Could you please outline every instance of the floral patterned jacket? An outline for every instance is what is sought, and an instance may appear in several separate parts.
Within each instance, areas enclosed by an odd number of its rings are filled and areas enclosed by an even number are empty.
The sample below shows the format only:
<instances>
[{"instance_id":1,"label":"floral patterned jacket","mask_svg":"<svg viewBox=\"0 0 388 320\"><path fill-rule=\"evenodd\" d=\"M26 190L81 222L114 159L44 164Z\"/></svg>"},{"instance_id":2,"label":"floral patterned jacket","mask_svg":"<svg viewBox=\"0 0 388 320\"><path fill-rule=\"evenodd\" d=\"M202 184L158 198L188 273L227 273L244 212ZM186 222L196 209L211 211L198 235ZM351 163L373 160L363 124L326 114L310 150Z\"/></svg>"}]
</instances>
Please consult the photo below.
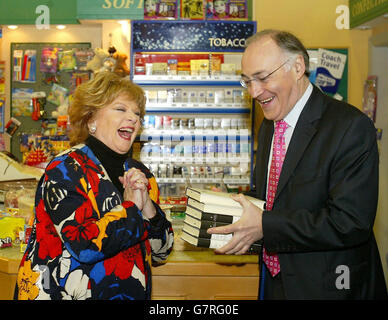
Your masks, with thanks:
<instances>
[{"instance_id":1,"label":"floral patterned jacket","mask_svg":"<svg viewBox=\"0 0 388 320\"><path fill-rule=\"evenodd\" d=\"M38 185L35 201L35 218L31 235L19 268L14 299L151 299L151 260L159 262L167 258L172 249L173 241L173 230L164 213L156 203L159 193L155 179L145 166L130 158L125 163L125 169L136 167L142 170L149 180L149 193L157 210L157 219L146 220L133 202L125 201L109 178L104 168L88 146L82 144L74 147L57 156L48 165Z\"/></svg>"}]
</instances>

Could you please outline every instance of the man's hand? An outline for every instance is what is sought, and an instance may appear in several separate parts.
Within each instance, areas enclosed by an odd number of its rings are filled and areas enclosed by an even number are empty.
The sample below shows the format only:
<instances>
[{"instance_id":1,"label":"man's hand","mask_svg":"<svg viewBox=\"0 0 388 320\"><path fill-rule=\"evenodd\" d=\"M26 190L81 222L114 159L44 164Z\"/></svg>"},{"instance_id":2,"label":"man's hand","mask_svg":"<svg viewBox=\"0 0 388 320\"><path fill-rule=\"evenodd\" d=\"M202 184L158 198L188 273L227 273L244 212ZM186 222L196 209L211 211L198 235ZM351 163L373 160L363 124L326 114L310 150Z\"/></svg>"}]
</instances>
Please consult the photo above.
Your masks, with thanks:
<instances>
[{"instance_id":1,"label":"man's hand","mask_svg":"<svg viewBox=\"0 0 388 320\"><path fill-rule=\"evenodd\" d=\"M234 234L231 240L224 246L214 251L217 253L224 254L244 254L254 242L263 238L262 221L262 217L263 211L248 200L241 194L237 195L231 195L232 199L240 203L243 208L243 213L240 219L235 223L225 226L210 228L206 231L211 234L228 234L232 233Z\"/></svg>"}]
</instances>

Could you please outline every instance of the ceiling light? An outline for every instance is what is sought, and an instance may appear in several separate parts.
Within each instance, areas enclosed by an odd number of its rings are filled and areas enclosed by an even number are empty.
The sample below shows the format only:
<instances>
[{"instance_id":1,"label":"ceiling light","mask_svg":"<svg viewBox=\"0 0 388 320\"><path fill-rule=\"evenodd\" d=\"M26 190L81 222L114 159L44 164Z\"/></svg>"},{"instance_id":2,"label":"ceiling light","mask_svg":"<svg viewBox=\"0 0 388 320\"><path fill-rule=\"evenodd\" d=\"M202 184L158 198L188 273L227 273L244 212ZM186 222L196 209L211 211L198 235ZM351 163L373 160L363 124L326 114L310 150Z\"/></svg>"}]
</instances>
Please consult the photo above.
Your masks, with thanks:
<instances>
[{"instance_id":1,"label":"ceiling light","mask_svg":"<svg viewBox=\"0 0 388 320\"><path fill-rule=\"evenodd\" d=\"M8 25L8 28L12 30L14 30L18 28L18 26L16 25Z\"/></svg>"},{"instance_id":2,"label":"ceiling light","mask_svg":"<svg viewBox=\"0 0 388 320\"><path fill-rule=\"evenodd\" d=\"M60 30L62 30L66 28L66 26L64 25L57 25L56 28Z\"/></svg>"},{"instance_id":3,"label":"ceiling light","mask_svg":"<svg viewBox=\"0 0 388 320\"><path fill-rule=\"evenodd\" d=\"M123 36L126 37L127 41L130 42L130 25L128 20L121 20L117 22L121 25L122 33Z\"/></svg>"}]
</instances>

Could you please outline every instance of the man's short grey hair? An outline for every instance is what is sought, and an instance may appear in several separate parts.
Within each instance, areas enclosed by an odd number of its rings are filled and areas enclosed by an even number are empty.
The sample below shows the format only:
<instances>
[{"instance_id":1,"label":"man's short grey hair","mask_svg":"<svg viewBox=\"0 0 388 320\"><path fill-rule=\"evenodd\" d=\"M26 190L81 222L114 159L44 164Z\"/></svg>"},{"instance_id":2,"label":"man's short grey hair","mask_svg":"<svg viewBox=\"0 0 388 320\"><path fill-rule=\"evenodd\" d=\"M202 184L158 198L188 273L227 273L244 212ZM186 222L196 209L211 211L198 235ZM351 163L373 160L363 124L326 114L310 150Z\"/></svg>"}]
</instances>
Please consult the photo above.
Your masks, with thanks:
<instances>
[{"instance_id":1,"label":"man's short grey hair","mask_svg":"<svg viewBox=\"0 0 388 320\"><path fill-rule=\"evenodd\" d=\"M305 75L308 77L310 73L309 70L309 57L308 53L306 49L300 40L294 35L289 32L285 31L278 30L272 29L266 29L261 31L260 31L247 39L246 43L246 47L253 43L257 42L263 38L268 36L286 53L294 56L299 54L303 57L305 65Z\"/></svg>"}]
</instances>

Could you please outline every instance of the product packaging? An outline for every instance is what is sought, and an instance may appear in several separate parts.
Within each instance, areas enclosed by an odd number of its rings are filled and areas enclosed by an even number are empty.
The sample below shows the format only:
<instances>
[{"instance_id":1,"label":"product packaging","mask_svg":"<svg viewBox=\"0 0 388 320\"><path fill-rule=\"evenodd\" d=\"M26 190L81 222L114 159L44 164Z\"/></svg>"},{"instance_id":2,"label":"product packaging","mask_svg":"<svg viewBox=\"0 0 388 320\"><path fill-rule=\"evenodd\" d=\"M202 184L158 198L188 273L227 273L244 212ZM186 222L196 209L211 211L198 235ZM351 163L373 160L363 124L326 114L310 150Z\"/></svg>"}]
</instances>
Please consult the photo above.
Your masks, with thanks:
<instances>
[{"instance_id":1,"label":"product packaging","mask_svg":"<svg viewBox=\"0 0 388 320\"><path fill-rule=\"evenodd\" d=\"M246 0L206 0L206 19L211 20L248 20L248 8Z\"/></svg>"},{"instance_id":2,"label":"product packaging","mask_svg":"<svg viewBox=\"0 0 388 320\"><path fill-rule=\"evenodd\" d=\"M87 67L86 66L88 62L92 60L95 54L93 49L89 48L77 48L73 49L75 60L76 58L76 70L81 71L87 71Z\"/></svg>"},{"instance_id":3,"label":"product packaging","mask_svg":"<svg viewBox=\"0 0 388 320\"><path fill-rule=\"evenodd\" d=\"M152 74L155 75L167 75L167 63L163 62L156 62L152 64Z\"/></svg>"},{"instance_id":4,"label":"product packaging","mask_svg":"<svg viewBox=\"0 0 388 320\"><path fill-rule=\"evenodd\" d=\"M61 71L71 71L75 69L76 67L76 58L73 50L66 50L64 51L59 51L58 55L59 65L58 69Z\"/></svg>"},{"instance_id":5,"label":"product packaging","mask_svg":"<svg viewBox=\"0 0 388 320\"><path fill-rule=\"evenodd\" d=\"M364 86L363 107L363 111L374 123L376 120L377 97L377 76L369 76L365 82Z\"/></svg>"},{"instance_id":6,"label":"product packaging","mask_svg":"<svg viewBox=\"0 0 388 320\"><path fill-rule=\"evenodd\" d=\"M13 55L13 81L21 81L22 79L22 73L23 55L23 50L14 50Z\"/></svg>"},{"instance_id":7,"label":"product packaging","mask_svg":"<svg viewBox=\"0 0 388 320\"><path fill-rule=\"evenodd\" d=\"M62 104L65 100L68 94L68 89L59 85L54 83L52 86L51 90L47 99L47 101L52 103L58 106Z\"/></svg>"},{"instance_id":8,"label":"product packaging","mask_svg":"<svg viewBox=\"0 0 388 320\"><path fill-rule=\"evenodd\" d=\"M177 66L178 62L177 59L168 59L167 62L167 74L170 75L177 75Z\"/></svg>"},{"instance_id":9,"label":"product packaging","mask_svg":"<svg viewBox=\"0 0 388 320\"><path fill-rule=\"evenodd\" d=\"M36 50L26 50L24 54L23 62L22 75L22 80L20 81L27 82L35 82L36 80Z\"/></svg>"},{"instance_id":10,"label":"product packaging","mask_svg":"<svg viewBox=\"0 0 388 320\"><path fill-rule=\"evenodd\" d=\"M11 247L13 242L21 243L20 242L19 233L24 231L25 220L24 218L8 216L3 215L0 219L0 248L2 248Z\"/></svg>"},{"instance_id":11,"label":"product packaging","mask_svg":"<svg viewBox=\"0 0 388 320\"><path fill-rule=\"evenodd\" d=\"M44 49L43 47L41 54L40 71L44 73L56 73L57 71L58 57L58 48L50 47L45 47Z\"/></svg>"},{"instance_id":12,"label":"product packaging","mask_svg":"<svg viewBox=\"0 0 388 320\"><path fill-rule=\"evenodd\" d=\"M212 55L211 60L211 67L210 65L211 75L214 76L219 76L221 72L221 68L222 60L220 56L218 55Z\"/></svg>"},{"instance_id":13,"label":"product packaging","mask_svg":"<svg viewBox=\"0 0 388 320\"><path fill-rule=\"evenodd\" d=\"M15 118L13 117L12 116L5 126L5 132L8 136L12 137L19 127L20 127L21 124L22 123Z\"/></svg>"},{"instance_id":14,"label":"product packaging","mask_svg":"<svg viewBox=\"0 0 388 320\"><path fill-rule=\"evenodd\" d=\"M33 109L32 112L31 116L32 120L36 121L40 119L42 114L44 113L44 109L46 102L46 93L42 91L38 92L33 92L31 96Z\"/></svg>"},{"instance_id":15,"label":"product packaging","mask_svg":"<svg viewBox=\"0 0 388 320\"><path fill-rule=\"evenodd\" d=\"M181 11L180 18L186 20L204 20L205 18L205 10L204 1L182 0L180 0L180 9Z\"/></svg>"},{"instance_id":16,"label":"product packaging","mask_svg":"<svg viewBox=\"0 0 388 320\"><path fill-rule=\"evenodd\" d=\"M225 63L221 64L221 74L224 75L235 75L236 73L236 65L233 63Z\"/></svg>"},{"instance_id":17,"label":"product packaging","mask_svg":"<svg viewBox=\"0 0 388 320\"><path fill-rule=\"evenodd\" d=\"M15 116L31 116L32 112L32 102L31 97L33 92L33 88L13 88L12 91L12 115Z\"/></svg>"},{"instance_id":18,"label":"product packaging","mask_svg":"<svg viewBox=\"0 0 388 320\"><path fill-rule=\"evenodd\" d=\"M177 0L144 0L144 20L158 20L173 19L177 19L177 11L178 5Z\"/></svg>"}]
</instances>

